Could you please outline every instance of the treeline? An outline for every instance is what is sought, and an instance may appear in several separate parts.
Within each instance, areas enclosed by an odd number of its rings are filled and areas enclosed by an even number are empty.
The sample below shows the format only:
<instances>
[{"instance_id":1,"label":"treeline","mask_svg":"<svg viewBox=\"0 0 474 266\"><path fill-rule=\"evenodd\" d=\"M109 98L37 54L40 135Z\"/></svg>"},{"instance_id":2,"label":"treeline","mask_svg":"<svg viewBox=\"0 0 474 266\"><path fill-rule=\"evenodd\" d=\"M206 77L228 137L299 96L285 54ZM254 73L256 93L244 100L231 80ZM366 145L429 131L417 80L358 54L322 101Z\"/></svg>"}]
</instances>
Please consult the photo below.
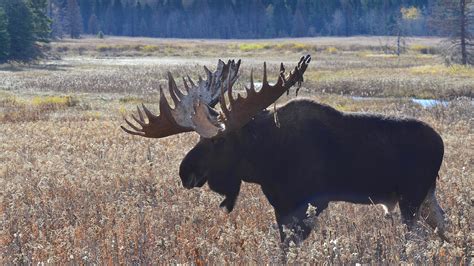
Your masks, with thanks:
<instances>
[{"instance_id":1,"label":"treeline","mask_svg":"<svg viewBox=\"0 0 474 266\"><path fill-rule=\"evenodd\" d=\"M184 38L264 38L318 36L385 35L397 36L398 43L402 43L403 37L410 35L441 35L450 37L452 57L464 64L473 62L474 48L474 0L0 0L0 62L11 60L19 61L32 59L40 54L41 41L46 43L49 39L67 37L78 38L83 34L127 36L169 37ZM397 54L402 52L401 45L398 45Z\"/></svg>"},{"instance_id":2,"label":"treeline","mask_svg":"<svg viewBox=\"0 0 474 266\"><path fill-rule=\"evenodd\" d=\"M78 36L77 32L92 34L102 32L107 35L194 38L264 38L287 37L320 36L335 35L340 36L363 35L395 35L402 26L406 35L430 35L436 33L426 25L436 0L270 0L76 0L50 0L48 12L53 21L53 33L57 38L65 35ZM402 8L408 9L414 8L416 14L408 19L404 18ZM78 29L71 34L71 27Z\"/></svg>"},{"instance_id":3,"label":"treeline","mask_svg":"<svg viewBox=\"0 0 474 266\"><path fill-rule=\"evenodd\" d=\"M47 42L50 37L50 19L46 16L47 0L0 0L0 63L9 60L25 61L40 55L40 51L39 42Z\"/></svg>"}]
</instances>

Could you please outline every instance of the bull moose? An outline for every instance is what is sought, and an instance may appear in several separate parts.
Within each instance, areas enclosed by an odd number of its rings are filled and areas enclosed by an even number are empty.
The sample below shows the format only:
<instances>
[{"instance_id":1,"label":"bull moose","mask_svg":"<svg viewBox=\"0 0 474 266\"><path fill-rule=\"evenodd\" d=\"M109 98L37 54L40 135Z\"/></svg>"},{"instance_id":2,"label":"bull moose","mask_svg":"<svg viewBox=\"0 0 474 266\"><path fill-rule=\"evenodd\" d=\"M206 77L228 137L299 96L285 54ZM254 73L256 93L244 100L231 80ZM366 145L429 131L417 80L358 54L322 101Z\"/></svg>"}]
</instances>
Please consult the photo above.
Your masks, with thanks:
<instances>
[{"instance_id":1,"label":"bull moose","mask_svg":"<svg viewBox=\"0 0 474 266\"><path fill-rule=\"evenodd\" d=\"M202 186L207 182L211 190L225 196L220 206L232 211L237 199L242 181L259 184L264 194L274 209L282 241L288 238L283 227L291 228L298 233L300 241L306 239L312 230L305 221L308 204L315 206L317 215L327 208L329 202L342 201L363 204L384 204L386 212L391 212L398 202L403 222L410 228L420 215L444 238L444 214L435 197L436 181L443 157L444 150L442 138L426 123L413 119L384 116L375 114L341 112L329 106L306 99L293 100L278 108L266 109L293 86L302 82L304 73L311 60L309 55L301 58L298 64L287 77L282 62L277 82L273 86L268 82L265 62L261 89L255 89L252 72L250 76L250 88L245 87L246 97L233 94L232 86L238 77L240 61L219 62L216 71L212 72L205 67L208 79L199 78L197 85L189 78L183 78L186 94L179 90L172 75L168 72L169 94L175 106L171 108L160 86L159 116L154 115L144 105L138 109L138 117L131 115L138 125L125 120L131 129L122 126L123 130L131 134L151 138L161 138L184 132L195 131L201 136L200 140L181 162L179 173L183 186L189 189ZM215 106L220 103L220 112Z\"/></svg>"}]
</instances>

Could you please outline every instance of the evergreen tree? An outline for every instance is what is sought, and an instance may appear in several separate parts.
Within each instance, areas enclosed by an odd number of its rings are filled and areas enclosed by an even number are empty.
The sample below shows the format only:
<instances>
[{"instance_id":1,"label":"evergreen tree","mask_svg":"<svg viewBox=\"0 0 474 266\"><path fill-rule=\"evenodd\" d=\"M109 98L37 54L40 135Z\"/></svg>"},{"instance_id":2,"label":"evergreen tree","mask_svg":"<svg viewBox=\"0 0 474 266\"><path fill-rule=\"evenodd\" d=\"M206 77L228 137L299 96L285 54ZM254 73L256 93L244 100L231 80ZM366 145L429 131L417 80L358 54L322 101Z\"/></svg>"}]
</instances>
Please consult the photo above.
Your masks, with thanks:
<instances>
[{"instance_id":1,"label":"evergreen tree","mask_svg":"<svg viewBox=\"0 0 474 266\"><path fill-rule=\"evenodd\" d=\"M19 60L23 61L39 56L39 50L35 44L33 15L31 10L25 1L21 0L14 1L6 0L0 0L0 7L4 8L8 20L7 29L10 39L10 46L9 59L14 60Z\"/></svg>"},{"instance_id":2,"label":"evergreen tree","mask_svg":"<svg viewBox=\"0 0 474 266\"><path fill-rule=\"evenodd\" d=\"M47 0L28 0L29 7L32 13L33 27L33 32L35 40L43 42L48 42L49 40L51 30L50 29L51 23L51 19L47 15L47 8L48 4Z\"/></svg>"},{"instance_id":3,"label":"evergreen tree","mask_svg":"<svg viewBox=\"0 0 474 266\"><path fill-rule=\"evenodd\" d=\"M265 11L265 29L266 29L265 33L265 37L268 38L275 37L276 35L276 31L274 23L274 8L272 4L268 5Z\"/></svg>"},{"instance_id":4,"label":"evergreen tree","mask_svg":"<svg viewBox=\"0 0 474 266\"><path fill-rule=\"evenodd\" d=\"M93 34L88 27L90 19L93 13L92 7L93 8L94 1L90 0L77 0L78 4L80 8L80 12L83 19L83 24L84 22L82 29L84 29L84 32L91 33Z\"/></svg>"},{"instance_id":5,"label":"evergreen tree","mask_svg":"<svg viewBox=\"0 0 474 266\"><path fill-rule=\"evenodd\" d=\"M67 3L67 12L66 16L67 24L67 31L71 38L80 38L80 36L82 32L82 27L83 25L82 18L79 7L76 0L68 0Z\"/></svg>"},{"instance_id":6,"label":"evergreen tree","mask_svg":"<svg viewBox=\"0 0 474 266\"><path fill-rule=\"evenodd\" d=\"M306 31L307 27L306 27L304 19L302 14L300 10L298 8L293 18L292 36L295 37L301 37L305 36L307 32Z\"/></svg>"},{"instance_id":7,"label":"evergreen tree","mask_svg":"<svg viewBox=\"0 0 474 266\"><path fill-rule=\"evenodd\" d=\"M355 8L353 2L350 0L340 0L341 2L342 10L344 14L345 28L345 35L348 36L352 35L353 33L354 12Z\"/></svg>"},{"instance_id":8,"label":"evergreen tree","mask_svg":"<svg viewBox=\"0 0 474 266\"><path fill-rule=\"evenodd\" d=\"M66 8L63 3L64 0L50 0L49 3L48 11L48 15L51 19L52 20L51 27L51 31L50 36L53 38L62 38L63 36L66 32L66 20L65 18Z\"/></svg>"},{"instance_id":9,"label":"evergreen tree","mask_svg":"<svg viewBox=\"0 0 474 266\"><path fill-rule=\"evenodd\" d=\"M112 18L112 22L114 26L114 29L113 34L116 35L122 35L124 20L124 15L123 6L121 0L115 0L112 9L112 13L113 17ZM130 10L128 11L132 12L134 11Z\"/></svg>"},{"instance_id":10,"label":"evergreen tree","mask_svg":"<svg viewBox=\"0 0 474 266\"><path fill-rule=\"evenodd\" d=\"M277 1L274 6L274 24L276 28L277 34L278 35L274 37L285 37L289 35L289 30L291 25L288 14L288 9L284 2L282 1Z\"/></svg>"},{"instance_id":11,"label":"evergreen tree","mask_svg":"<svg viewBox=\"0 0 474 266\"><path fill-rule=\"evenodd\" d=\"M10 52L10 37L8 32L7 29L8 22L6 14L3 8L1 6L0 8L0 62L3 62L7 60Z\"/></svg>"},{"instance_id":12,"label":"evergreen tree","mask_svg":"<svg viewBox=\"0 0 474 266\"><path fill-rule=\"evenodd\" d=\"M89 19L88 24L88 32L91 34L95 35L99 32L99 28L97 16L94 14L92 14Z\"/></svg>"}]
</instances>

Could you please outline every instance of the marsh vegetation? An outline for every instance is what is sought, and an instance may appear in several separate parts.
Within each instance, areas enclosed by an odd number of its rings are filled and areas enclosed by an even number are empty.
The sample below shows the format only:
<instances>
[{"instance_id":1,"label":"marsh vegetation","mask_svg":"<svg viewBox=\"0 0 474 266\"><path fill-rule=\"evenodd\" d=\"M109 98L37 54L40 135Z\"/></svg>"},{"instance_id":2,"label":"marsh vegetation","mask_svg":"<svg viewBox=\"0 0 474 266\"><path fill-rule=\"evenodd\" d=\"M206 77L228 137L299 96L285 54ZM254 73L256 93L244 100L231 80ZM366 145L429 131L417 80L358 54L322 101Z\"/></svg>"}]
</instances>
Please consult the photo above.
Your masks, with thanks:
<instances>
[{"instance_id":1,"label":"marsh vegetation","mask_svg":"<svg viewBox=\"0 0 474 266\"><path fill-rule=\"evenodd\" d=\"M190 190L183 189L178 176L179 163L185 154L198 140L198 136L188 133L157 140L132 137L121 131L122 118L143 102L157 113L158 85L166 85L166 72L171 71L176 78L188 74L194 79L203 74L202 65L214 68L218 59L242 58L242 75L235 88L240 89L248 82L251 68L261 74L263 61L267 61L269 76L275 78L281 61L289 66L303 54L312 53L313 61L305 75L305 81L298 97L307 97L345 111L374 112L399 116L411 116L428 123L440 133L445 143L445 156L438 181L437 198L447 213L450 243L443 242L424 224L420 223L419 232L409 233L395 214L395 224L385 219L381 206L363 206L346 203L334 203L317 219L315 231L300 247L291 246L287 256L287 262L378 263L444 263L471 264L474 243L473 182L474 149L473 116L474 69L458 65L446 66L436 52L437 39L413 39L408 42L410 50L398 57L380 48L381 38L358 37L259 41L227 41L131 39L121 38L68 40L51 44L51 53L60 57L30 65L16 64L0 65L0 180L2 223L1 244L1 264L16 263L108 263L121 264L142 263L253 263L264 264L280 262L279 239L272 208L256 185L244 184L235 209L230 215L217 208L222 198L206 188ZM441 99L443 103L425 107L410 99L414 97L422 99ZM293 93L279 99L281 104L295 97ZM355 97L371 97L362 101Z\"/></svg>"}]
</instances>

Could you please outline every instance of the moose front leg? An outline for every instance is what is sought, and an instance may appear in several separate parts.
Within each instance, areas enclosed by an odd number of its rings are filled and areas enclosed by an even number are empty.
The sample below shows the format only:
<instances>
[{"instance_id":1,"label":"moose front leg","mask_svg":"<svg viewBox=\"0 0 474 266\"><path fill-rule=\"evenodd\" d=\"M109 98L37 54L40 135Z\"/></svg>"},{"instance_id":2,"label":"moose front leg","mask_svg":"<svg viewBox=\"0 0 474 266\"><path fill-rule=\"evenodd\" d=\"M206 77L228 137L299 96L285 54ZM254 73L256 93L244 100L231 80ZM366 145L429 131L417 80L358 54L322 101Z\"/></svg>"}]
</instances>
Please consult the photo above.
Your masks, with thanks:
<instances>
[{"instance_id":1,"label":"moose front leg","mask_svg":"<svg viewBox=\"0 0 474 266\"><path fill-rule=\"evenodd\" d=\"M278 224L280 235L281 241L286 248L292 242L298 244L307 238L311 232L312 228L305 223L305 219L307 218L306 212L307 206L305 207L301 207L291 212L287 213L282 213L275 210L276 219Z\"/></svg>"},{"instance_id":2,"label":"moose front leg","mask_svg":"<svg viewBox=\"0 0 474 266\"><path fill-rule=\"evenodd\" d=\"M312 222L308 219L314 218L314 215L317 217L324 210L328 207L328 202L320 200L322 201L314 201L310 204L315 207L315 214L308 214L308 204L304 204L296 208L292 211L288 212L284 212L275 210L276 219L279 227L281 242L287 245L292 241L296 244L298 244L307 238L308 238L313 228Z\"/></svg>"},{"instance_id":3,"label":"moose front leg","mask_svg":"<svg viewBox=\"0 0 474 266\"><path fill-rule=\"evenodd\" d=\"M223 200L219 206L221 208L225 208L228 213L232 212L232 211L234 207L238 196L238 192L236 193L225 195L225 199Z\"/></svg>"}]
</instances>

